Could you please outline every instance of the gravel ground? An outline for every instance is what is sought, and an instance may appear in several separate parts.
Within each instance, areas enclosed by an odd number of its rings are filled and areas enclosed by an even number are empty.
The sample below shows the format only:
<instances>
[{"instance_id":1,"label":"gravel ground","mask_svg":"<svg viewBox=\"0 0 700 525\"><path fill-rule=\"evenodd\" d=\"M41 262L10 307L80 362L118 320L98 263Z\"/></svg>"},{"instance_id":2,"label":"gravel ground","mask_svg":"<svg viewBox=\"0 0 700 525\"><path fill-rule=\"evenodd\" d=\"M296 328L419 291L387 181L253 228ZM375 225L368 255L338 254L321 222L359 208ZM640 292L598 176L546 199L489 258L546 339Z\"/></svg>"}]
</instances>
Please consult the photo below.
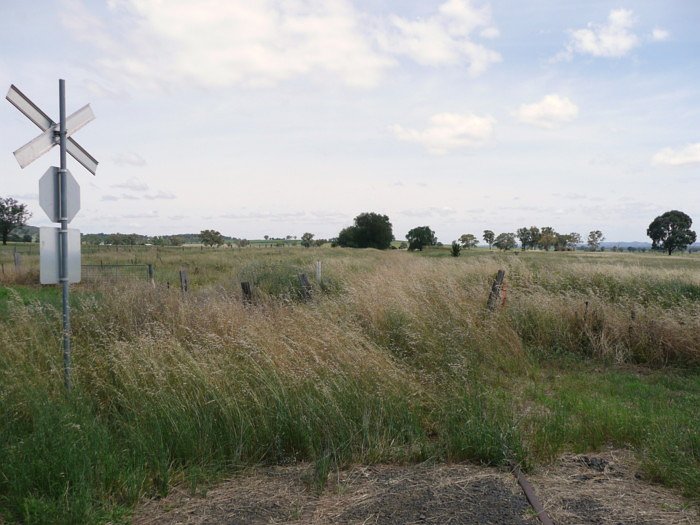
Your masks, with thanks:
<instances>
[{"instance_id":1,"label":"gravel ground","mask_svg":"<svg viewBox=\"0 0 700 525\"><path fill-rule=\"evenodd\" d=\"M239 475L220 484L203 495L193 496L185 489L176 488L167 498L144 502L133 517L135 525L174 524L267 524L365 524L386 525L431 524L539 524L512 474L506 471L467 464L423 464L403 466L388 465L358 466L331 474L324 490L319 494L308 482L313 466L302 464L289 467L260 468ZM700 524L699 511L674 492L640 481L632 455L623 451L612 451L601 454L567 455L549 467L527 475L545 507L556 524L655 525Z\"/></svg>"}]
</instances>

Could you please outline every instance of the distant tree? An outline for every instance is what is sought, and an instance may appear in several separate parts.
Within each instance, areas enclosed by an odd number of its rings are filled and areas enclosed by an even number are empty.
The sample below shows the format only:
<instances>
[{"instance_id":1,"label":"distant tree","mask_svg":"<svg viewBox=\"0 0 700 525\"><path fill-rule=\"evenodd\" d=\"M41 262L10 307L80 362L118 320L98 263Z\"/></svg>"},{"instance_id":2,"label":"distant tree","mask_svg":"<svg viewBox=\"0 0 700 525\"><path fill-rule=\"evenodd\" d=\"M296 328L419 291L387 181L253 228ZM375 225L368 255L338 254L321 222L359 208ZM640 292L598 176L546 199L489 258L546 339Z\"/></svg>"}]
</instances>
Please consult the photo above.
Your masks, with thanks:
<instances>
[{"instance_id":1,"label":"distant tree","mask_svg":"<svg viewBox=\"0 0 700 525\"><path fill-rule=\"evenodd\" d=\"M600 248L600 244L605 238L600 230L594 230L589 233L587 241L588 246L591 251L596 251Z\"/></svg>"},{"instance_id":2,"label":"distant tree","mask_svg":"<svg viewBox=\"0 0 700 525\"><path fill-rule=\"evenodd\" d=\"M543 227L538 241L538 246L546 251L548 251L551 246L556 246L558 238L557 232L551 227Z\"/></svg>"},{"instance_id":3,"label":"distant tree","mask_svg":"<svg viewBox=\"0 0 700 525\"><path fill-rule=\"evenodd\" d=\"M408 250L411 251L417 250L422 251L423 247L428 246L433 246L437 244L437 239L433 230L431 230L429 226L420 226L412 229L407 233L406 238L408 241Z\"/></svg>"},{"instance_id":4,"label":"distant tree","mask_svg":"<svg viewBox=\"0 0 700 525\"><path fill-rule=\"evenodd\" d=\"M541 232L539 228L536 226L532 226L529 228L530 234L530 248L533 249L537 247L540 241L541 236Z\"/></svg>"},{"instance_id":5,"label":"distant tree","mask_svg":"<svg viewBox=\"0 0 700 525\"><path fill-rule=\"evenodd\" d=\"M490 249L491 249L494 243L496 237L494 232L490 230L484 230L483 234L483 238L486 243L488 244L489 248Z\"/></svg>"},{"instance_id":6,"label":"distant tree","mask_svg":"<svg viewBox=\"0 0 700 525\"><path fill-rule=\"evenodd\" d=\"M569 234L562 234L556 233L554 247L555 251L567 251L569 244Z\"/></svg>"},{"instance_id":7,"label":"distant tree","mask_svg":"<svg viewBox=\"0 0 700 525\"><path fill-rule=\"evenodd\" d=\"M524 227L517 229L516 234L517 238L521 241L521 247L523 251L527 249L532 248L532 233L530 229L531 228Z\"/></svg>"},{"instance_id":8,"label":"distant tree","mask_svg":"<svg viewBox=\"0 0 700 525\"><path fill-rule=\"evenodd\" d=\"M513 249L517 246L516 237L515 233L501 233L495 238L493 245L502 250L508 250Z\"/></svg>"},{"instance_id":9,"label":"distant tree","mask_svg":"<svg viewBox=\"0 0 700 525\"><path fill-rule=\"evenodd\" d=\"M169 237L169 239L170 245L175 246L181 246L185 243L184 239L180 236L176 235L173 235Z\"/></svg>"},{"instance_id":10,"label":"distant tree","mask_svg":"<svg viewBox=\"0 0 700 525\"><path fill-rule=\"evenodd\" d=\"M671 210L655 218L649 226L646 234L652 239L652 249L658 249L666 251L670 255L677 250L684 250L696 241L696 233L690 229L692 225L692 219L686 213L676 210Z\"/></svg>"},{"instance_id":11,"label":"distant tree","mask_svg":"<svg viewBox=\"0 0 700 525\"><path fill-rule=\"evenodd\" d=\"M155 236L151 238L151 244L152 244L156 246L162 246L166 244L166 240L165 237L161 236Z\"/></svg>"},{"instance_id":12,"label":"distant tree","mask_svg":"<svg viewBox=\"0 0 700 525\"><path fill-rule=\"evenodd\" d=\"M307 248L311 247L313 240L314 234L307 232L302 235L301 240L301 245Z\"/></svg>"},{"instance_id":13,"label":"distant tree","mask_svg":"<svg viewBox=\"0 0 700 525\"><path fill-rule=\"evenodd\" d=\"M246 239L238 239L236 242L236 243L239 248L243 248L250 245L250 241Z\"/></svg>"},{"instance_id":14,"label":"distant tree","mask_svg":"<svg viewBox=\"0 0 700 525\"><path fill-rule=\"evenodd\" d=\"M355 239L355 231L356 231L354 226L350 226L345 228L341 230L337 238L337 245L343 247L347 247L356 248L357 246Z\"/></svg>"},{"instance_id":15,"label":"distant tree","mask_svg":"<svg viewBox=\"0 0 700 525\"><path fill-rule=\"evenodd\" d=\"M406 242L402 241L403 242L400 242L398 249L403 250L401 249L406 249L408 248L408 244Z\"/></svg>"},{"instance_id":16,"label":"distant tree","mask_svg":"<svg viewBox=\"0 0 700 525\"><path fill-rule=\"evenodd\" d=\"M575 250L577 246L581 244L582 240L580 233L572 232L568 234L567 247L568 248L572 250Z\"/></svg>"},{"instance_id":17,"label":"distant tree","mask_svg":"<svg viewBox=\"0 0 700 525\"><path fill-rule=\"evenodd\" d=\"M327 239L317 239L313 241L314 246L319 247L320 247L329 242L329 240Z\"/></svg>"},{"instance_id":18,"label":"distant tree","mask_svg":"<svg viewBox=\"0 0 700 525\"><path fill-rule=\"evenodd\" d=\"M122 234L118 232L117 233L111 234L107 238L107 244L116 245L134 245L134 235L130 234Z\"/></svg>"},{"instance_id":19,"label":"distant tree","mask_svg":"<svg viewBox=\"0 0 700 525\"><path fill-rule=\"evenodd\" d=\"M9 235L14 229L26 224L26 222L32 215L29 211L27 205L21 203L10 197L4 198L0 197L0 236L2 240L2 244L6 246Z\"/></svg>"},{"instance_id":20,"label":"distant tree","mask_svg":"<svg viewBox=\"0 0 700 525\"><path fill-rule=\"evenodd\" d=\"M267 240L265 241L269 240L269 235L264 235L264 240Z\"/></svg>"},{"instance_id":21,"label":"distant tree","mask_svg":"<svg viewBox=\"0 0 700 525\"><path fill-rule=\"evenodd\" d=\"M394 239L393 228L388 216L371 212L369 213L362 213L355 218L355 240L359 247L367 247L379 249L386 249L390 247L391 243Z\"/></svg>"},{"instance_id":22,"label":"distant tree","mask_svg":"<svg viewBox=\"0 0 700 525\"><path fill-rule=\"evenodd\" d=\"M201 242L206 246L214 246L218 247L224 244L224 240L223 235L219 232L215 230L202 230L200 233Z\"/></svg>"},{"instance_id":23,"label":"distant tree","mask_svg":"<svg viewBox=\"0 0 700 525\"><path fill-rule=\"evenodd\" d=\"M25 233L27 234L22 235L22 242L26 242L31 243L33 239L31 234Z\"/></svg>"},{"instance_id":24,"label":"distant tree","mask_svg":"<svg viewBox=\"0 0 700 525\"><path fill-rule=\"evenodd\" d=\"M463 248L470 249L478 245L478 239L472 234L462 234L459 239Z\"/></svg>"},{"instance_id":25,"label":"distant tree","mask_svg":"<svg viewBox=\"0 0 700 525\"><path fill-rule=\"evenodd\" d=\"M454 257L458 257L460 254L462 246L459 242L455 241L453 241L451 245L451 255Z\"/></svg>"},{"instance_id":26,"label":"distant tree","mask_svg":"<svg viewBox=\"0 0 700 525\"><path fill-rule=\"evenodd\" d=\"M372 212L365 212L354 218L354 225L343 229L338 236L338 245L348 247L365 248L388 249L394 239L393 228L388 216Z\"/></svg>"}]
</instances>

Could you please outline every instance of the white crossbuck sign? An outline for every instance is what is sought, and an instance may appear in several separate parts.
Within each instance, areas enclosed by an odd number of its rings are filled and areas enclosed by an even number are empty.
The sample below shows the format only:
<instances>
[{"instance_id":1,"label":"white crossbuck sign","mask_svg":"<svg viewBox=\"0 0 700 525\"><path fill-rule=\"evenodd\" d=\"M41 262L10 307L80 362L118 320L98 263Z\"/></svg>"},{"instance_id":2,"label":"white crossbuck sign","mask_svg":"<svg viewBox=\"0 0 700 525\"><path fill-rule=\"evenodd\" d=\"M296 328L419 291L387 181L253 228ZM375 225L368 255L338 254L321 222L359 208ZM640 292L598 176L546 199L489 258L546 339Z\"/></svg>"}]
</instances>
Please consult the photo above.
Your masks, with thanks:
<instances>
[{"instance_id":1,"label":"white crossbuck sign","mask_svg":"<svg viewBox=\"0 0 700 525\"><path fill-rule=\"evenodd\" d=\"M59 125L55 122L18 89L12 84L7 94L6 99L43 131L40 135L14 152L19 165L23 168L58 144L57 130ZM98 162L70 136L95 118L89 104L67 117L66 122L66 151L89 171L94 175L97 168Z\"/></svg>"},{"instance_id":2,"label":"white crossbuck sign","mask_svg":"<svg viewBox=\"0 0 700 525\"><path fill-rule=\"evenodd\" d=\"M12 84L5 98L41 129L42 133L13 153L22 169L58 144L62 147L61 168L51 167L40 180L39 189L39 198L41 206L52 222L60 223L62 228L42 227L40 233L40 283L45 284L53 284L61 282L71 283L80 282L80 234L78 230L68 228L68 223L73 219L80 208L80 190L77 182L65 167L65 153L69 154L94 175L96 171L98 162L70 136L95 118L91 108L88 104L65 119L65 97L61 94L61 116L66 133L62 133L61 124L55 122Z\"/></svg>"}]
</instances>

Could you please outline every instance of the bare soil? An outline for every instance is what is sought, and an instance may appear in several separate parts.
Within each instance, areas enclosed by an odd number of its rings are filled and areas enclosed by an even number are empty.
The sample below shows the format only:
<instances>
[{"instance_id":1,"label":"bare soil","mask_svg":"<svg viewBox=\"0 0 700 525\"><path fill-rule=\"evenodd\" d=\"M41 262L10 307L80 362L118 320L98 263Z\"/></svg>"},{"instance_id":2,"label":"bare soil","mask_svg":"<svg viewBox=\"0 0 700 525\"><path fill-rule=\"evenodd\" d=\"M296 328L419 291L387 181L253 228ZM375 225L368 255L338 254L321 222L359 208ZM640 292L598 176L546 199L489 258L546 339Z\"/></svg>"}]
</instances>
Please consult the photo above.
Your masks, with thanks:
<instances>
[{"instance_id":1,"label":"bare soil","mask_svg":"<svg viewBox=\"0 0 700 525\"><path fill-rule=\"evenodd\" d=\"M421 524L539 524L513 475L506 471L468 464L438 464L357 466L330 474L324 490L319 493L309 481L313 467L307 463L293 466L260 468L239 475L222 483L205 494L193 495L184 488L176 488L166 499L146 501L135 513L135 525L172 524L204 525L209 524L365 524L388 525ZM641 481L631 454L624 451L611 451L606 453L583 455L566 455L549 467L540 469L528 476L550 517L559 525L570 524L653 525L700 524L699 510L670 490Z\"/></svg>"}]
</instances>

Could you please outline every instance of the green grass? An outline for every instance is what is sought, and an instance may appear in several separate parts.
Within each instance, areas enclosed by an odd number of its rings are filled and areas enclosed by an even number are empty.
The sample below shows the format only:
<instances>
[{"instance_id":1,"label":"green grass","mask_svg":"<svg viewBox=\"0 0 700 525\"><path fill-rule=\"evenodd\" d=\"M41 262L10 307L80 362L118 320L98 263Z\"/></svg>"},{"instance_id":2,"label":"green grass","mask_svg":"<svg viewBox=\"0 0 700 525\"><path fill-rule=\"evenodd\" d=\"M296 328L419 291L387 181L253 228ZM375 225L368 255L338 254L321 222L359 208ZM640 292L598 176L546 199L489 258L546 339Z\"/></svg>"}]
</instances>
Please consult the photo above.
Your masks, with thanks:
<instances>
[{"instance_id":1,"label":"green grass","mask_svg":"<svg viewBox=\"0 0 700 525\"><path fill-rule=\"evenodd\" d=\"M573 364L569 361L547 362L541 369L541 381L528 384L525 399L535 407L526 424L529 429L528 452L530 457L547 461L563 451L585 452L609 445L636 450L642 460L643 472L648 479L681 489L687 497L696 497L700 492L700 422L697 417L697 407L700 402L700 373L683 370L639 371L618 370L589 363Z\"/></svg>"},{"instance_id":2,"label":"green grass","mask_svg":"<svg viewBox=\"0 0 700 525\"><path fill-rule=\"evenodd\" d=\"M613 445L636 451L646 480L670 486L697 500L700 489L700 326L697 259L685 256L646 262L650 254L502 254L485 250L466 251L458 258L390 251L319 248L184 250L145 250L86 253L85 262L139 262L156 264L156 289L141 280L109 286L77 285L72 288L75 391L69 397L63 392L58 288L6 282L0 287L0 516L27 523L75 523L126 522L139 498L164 496L175 483L196 490L249 465L312 461L311 485L322 491L328 471L356 462L470 461L498 465L515 461L529 469L548 462L564 451L589 452ZM507 302L496 314L484 309L490 285L497 268L506 268ZM298 272L312 276L316 260L323 260L323 284L315 283L311 301L298 301ZM164 285L186 266L192 290L186 295ZM239 281L253 281L257 299L252 307L241 303Z\"/></svg>"},{"instance_id":3,"label":"green grass","mask_svg":"<svg viewBox=\"0 0 700 525\"><path fill-rule=\"evenodd\" d=\"M24 305L35 304L45 304L60 308L61 302L61 292L60 288L51 286L27 285L20 285L6 286L0 285L0 317L9 316L12 302L19 302Z\"/></svg>"}]
</instances>

